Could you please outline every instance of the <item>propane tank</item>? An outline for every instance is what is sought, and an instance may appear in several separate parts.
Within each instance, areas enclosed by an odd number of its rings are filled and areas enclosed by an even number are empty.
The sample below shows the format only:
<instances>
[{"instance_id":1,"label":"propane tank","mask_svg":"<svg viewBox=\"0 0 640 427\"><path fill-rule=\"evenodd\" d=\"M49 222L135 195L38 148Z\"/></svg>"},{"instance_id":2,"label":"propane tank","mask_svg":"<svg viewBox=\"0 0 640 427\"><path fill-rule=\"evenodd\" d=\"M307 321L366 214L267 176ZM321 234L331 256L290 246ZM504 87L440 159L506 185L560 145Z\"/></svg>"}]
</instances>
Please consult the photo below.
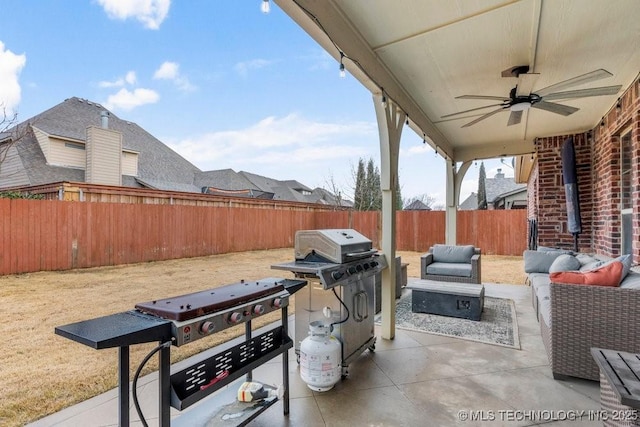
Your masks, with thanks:
<instances>
[{"instance_id":1,"label":"propane tank","mask_svg":"<svg viewBox=\"0 0 640 427\"><path fill-rule=\"evenodd\" d=\"M339 380L341 376L341 343L330 332L330 326L318 321L309 323L309 336L302 341L300 347L300 370L301 378L308 386L312 390L321 392L330 390Z\"/></svg>"}]
</instances>

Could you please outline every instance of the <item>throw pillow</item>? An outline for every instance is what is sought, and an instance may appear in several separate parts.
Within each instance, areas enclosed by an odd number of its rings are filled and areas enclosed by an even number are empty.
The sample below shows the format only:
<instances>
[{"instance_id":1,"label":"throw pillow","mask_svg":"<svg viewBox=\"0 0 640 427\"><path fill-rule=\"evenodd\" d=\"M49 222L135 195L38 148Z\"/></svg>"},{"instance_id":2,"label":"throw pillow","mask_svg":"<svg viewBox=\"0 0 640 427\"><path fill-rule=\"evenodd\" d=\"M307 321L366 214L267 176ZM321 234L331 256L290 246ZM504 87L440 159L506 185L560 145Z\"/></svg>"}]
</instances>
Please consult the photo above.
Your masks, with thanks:
<instances>
[{"instance_id":1,"label":"throw pillow","mask_svg":"<svg viewBox=\"0 0 640 427\"><path fill-rule=\"evenodd\" d=\"M558 252L562 254L567 254L574 255L574 252L570 250L565 249L548 247L544 246L538 246L536 251L543 252Z\"/></svg>"},{"instance_id":2,"label":"throw pillow","mask_svg":"<svg viewBox=\"0 0 640 427\"><path fill-rule=\"evenodd\" d=\"M546 252L530 250L525 250L523 254L526 273L549 273L549 269L556 258L563 254L557 251Z\"/></svg>"},{"instance_id":3,"label":"throw pillow","mask_svg":"<svg viewBox=\"0 0 640 427\"><path fill-rule=\"evenodd\" d=\"M623 264L623 269L621 281L625 279L629 273L632 265L632 258L630 254L626 254L619 257L614 260L619 261Z\"/></svg>"},{"instance_id":4,"label":"throw pillow","mask_svg":"<svg viewBox=\"0 0 640 427\"><path fill-rule=\"evenodd\" d=\"M581 265L580 261L575 257L571 255L566 254L562 254L555 259L549 269L549 273L552 273L566 271L575 271L580 269Z\"/></svg>"},{"instance_id":5,"label":"throw pillow","mask_svg":"<svg viewBox=\"0 0 640 427\"><path fill-rule=\"evenodd\" d=\"M617 287L620 285L623 269L624 268L621 262L617 261L613 261L605 265L594 270L586 272L570 271L550 273L550 278L553 283L578 284Z\"/></svg>"},{"instance_id":6,"label":"throw pillow","mask_svg":"<svg viewBox=\"0 0 640 427\"><path fill-rule=\"evenodd\" d=\"M598 259L590 255L582 253L579 253L575 255L575 256L581 264L583 266L598 261Z\"/></svg>"}]
</instances>

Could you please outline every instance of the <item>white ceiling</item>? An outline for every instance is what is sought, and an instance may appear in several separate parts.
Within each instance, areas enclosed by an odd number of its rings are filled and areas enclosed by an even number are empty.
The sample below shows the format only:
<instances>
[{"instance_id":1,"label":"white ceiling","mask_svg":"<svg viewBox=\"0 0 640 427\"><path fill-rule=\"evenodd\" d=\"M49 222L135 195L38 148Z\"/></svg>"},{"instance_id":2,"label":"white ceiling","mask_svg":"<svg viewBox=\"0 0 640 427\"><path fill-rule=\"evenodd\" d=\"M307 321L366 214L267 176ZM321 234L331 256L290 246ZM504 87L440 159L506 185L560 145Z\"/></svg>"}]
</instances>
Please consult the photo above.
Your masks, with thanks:
<instances>
[{"instance_id":1,"label":"white ceiling","mask_svg":"<svg viewBox=\"0 0 640 427\"><path fill-rule=\"evenodd\" d=\"M345 67L373 93L385 92L411 119L411 127L421 136L426 133L428 141L456 161L532 152L534 138L583 131L593 128L640 73L640 0L273 0L338 61L342 50L348 59L344 60ZM444 115L497 103L493 101L454 98L463 95L489 95L507 98L518 79L501 77L501 71L517 65L528 65L531 73L540 73L531 92L598 69L606 69L613 76L585 84L572 86L571 90L617 85L623 85L619 94L553 101L580 109L567 117L538 109L525 110L520 125L506 126L510 111L504 110L466 129L461 126L494 109L490 108L449 119L441 119Z\"/></svg>"}]
</instances>

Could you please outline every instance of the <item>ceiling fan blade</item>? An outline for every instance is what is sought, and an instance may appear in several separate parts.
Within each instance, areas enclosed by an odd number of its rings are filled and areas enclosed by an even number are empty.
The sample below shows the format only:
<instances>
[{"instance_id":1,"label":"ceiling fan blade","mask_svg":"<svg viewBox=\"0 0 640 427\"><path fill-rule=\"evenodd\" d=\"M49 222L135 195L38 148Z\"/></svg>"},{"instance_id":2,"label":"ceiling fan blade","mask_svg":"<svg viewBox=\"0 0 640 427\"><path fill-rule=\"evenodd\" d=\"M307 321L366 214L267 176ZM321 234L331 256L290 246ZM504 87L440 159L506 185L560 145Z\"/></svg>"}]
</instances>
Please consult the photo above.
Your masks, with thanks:
<instances>
[{"instance_id":1,"label":"ceiling fan blade","mask_svg":"<svg viewBox=\"0 0 640 427\"><path fill-rule=\"evenodd\" d=\"M539 76L539 73L527 73L518 75L518 83L516 87L516 97L524 97L529 96L533 88L533 87Z\"/></svg>"},{"instance_id":2,"label":"ceiling fan blade","mask_svg":"<svg viewBox=\"0 0 640 427\"><path fill-rule=\"evenodd\" d=\"M618 93L622 86L620 84L615 86L611 86L577 90L551 93L544 96L544 100L552 100L567 99L587 97L597 96L614 95Z\"/></svg>"},{"instance_id":3,"label":"ceiling fan blade","mask_svg":"<svg viewBox=\"0 0 640 427\"><path fill-rule=\"evenodd\" d=\"M461 96L455 97L455 99L472 99L489 100L508 101L508 97L506 100L505 97L499 96L494 96L474 95L463 95Z\"/></svg>"},{"instance_id":4,"label":"ceiling fan blade","mask_svg":"<svg viewBox=\"0 0 640 427\"><path fill-rule=\"evenodd\" d=\"M483 115L476 119L462 126L462 128L468 127L473 125L487 118L504 110L504 108L499 108Z\"/></svg>"},{"instance_id":5,"label":"ceiling fan blade","mask_svg":"<svg viewBox=\"0 0 640 427\"><path fill-rule=\"evenodd\" d=\"M492 104L485 106L471 109L458 112L449 114L447 115L441 116L441 118L446 118L454 116L471 112L481 110L487 108L499 106L503 105L501 104Z\"/></svg>"},{"instance_id":6,"label":"ceiling fan blade","mask_svg":"<svg viewBox=\"0 0 640 427\"><path fill-rule=\"evenodd\" d=\"M508 121L507 126L510 126L518 124L521 122L523 111L511 111Z\"/></svg>"},{"instance_id":7,"label":"ceiling fan blade","mask_svg":"<svg viewBox=\"0 0 640 427\"><path fill-rule=\"evenodd\" d=\"M599 69L589 73L569 79L541 89L535 92L537 94L541 97L554 92L577 85L591 82L612 76L612 74L607 71L603 69Z\"/></svg>"},{"instance_id":8,"label":"ceiling fan blade","mask_svg":"<svg viewBox=\"0 0 640 427\"><path fill-rule=\"evenodd\" d=\"M544 101L540 101L531 105L530 107L544 110L565 116L572 114L579 110L579 108L548 102Z\"/></svg>"}]
</instances>

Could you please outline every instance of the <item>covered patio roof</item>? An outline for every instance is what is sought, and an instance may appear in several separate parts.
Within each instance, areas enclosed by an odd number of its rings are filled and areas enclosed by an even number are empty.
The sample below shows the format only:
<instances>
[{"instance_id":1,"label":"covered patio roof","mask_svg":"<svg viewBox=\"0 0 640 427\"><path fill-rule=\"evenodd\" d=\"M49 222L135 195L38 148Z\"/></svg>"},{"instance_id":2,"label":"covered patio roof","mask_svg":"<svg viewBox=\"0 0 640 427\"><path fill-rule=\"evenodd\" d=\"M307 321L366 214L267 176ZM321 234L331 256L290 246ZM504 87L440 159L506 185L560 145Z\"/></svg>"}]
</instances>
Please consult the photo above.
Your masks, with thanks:
<instances>
[{"instance_id":1,"label":"covered patio roof","mask_svg":"<svg viewBox=\"0 0 640 427\"><path fill-rule=\"evenodd\" d=\"M534 138L585 131L593 128L616 102L618 91L610 95L575 98L556 98L544 100L580 109L567 116L539 108L524 110L520 124L508 126L509 112L507 108L471 126L461 127L482 115L500 109L500 105L450 117L442 117L453 113L498 104L509 99L510 90L519 84L521 91L532 93L564 81L602 69L611 74L600 73L600 78L557 88L549 93L615 86L626 88L637 77L640 69L640 4L635 0L600 1L596 0L484 0L480 1L406 0L397 1L375 0L274 0L278 5L339 62L342 52L345 68L373 93L384 93L408 114L411 128L442 154L456 162L533 152ZM528 66L527 76L502 77L501 72L519 66ZM465 95L487 95L497 99L455 99Z\"/></svg>"},{"instance_id":2,"label":"covered patio roof","mask_svg":"<svg viewBox=\"0 0 640 427\"><path fill-rule=\"evenodd\" d=\"M638 76L640 68L640 3L636 0L423 0L274 0L283 10L372 93L380 136L382 207L382 250L389 259L395 259L395 197L400 139L405 122L446 160L446 243L455 245L457 208L462 179L473 160L534 153L535 138L584 132L595 127L616 103L619 96ZM382 272L382 337L390 340L395 334L395 262ZM517 167L524 166L520 157Z\"/></svg>"}]
</instances>

